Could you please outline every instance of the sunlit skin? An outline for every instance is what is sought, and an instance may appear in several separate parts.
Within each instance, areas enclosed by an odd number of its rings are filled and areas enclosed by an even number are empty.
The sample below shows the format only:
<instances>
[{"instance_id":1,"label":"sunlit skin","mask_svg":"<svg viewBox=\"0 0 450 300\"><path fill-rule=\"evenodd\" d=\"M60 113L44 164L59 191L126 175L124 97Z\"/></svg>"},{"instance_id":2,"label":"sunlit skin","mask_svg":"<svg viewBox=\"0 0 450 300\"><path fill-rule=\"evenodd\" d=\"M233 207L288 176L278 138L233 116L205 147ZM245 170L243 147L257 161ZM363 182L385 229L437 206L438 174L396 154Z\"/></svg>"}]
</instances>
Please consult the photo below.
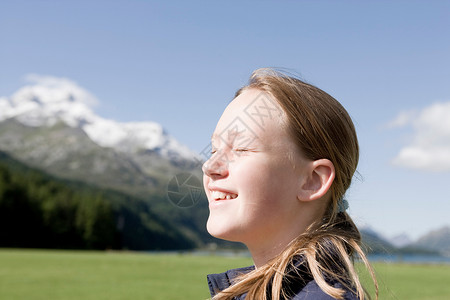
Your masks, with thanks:
<instances>
[{"instance_id":1,"label":"sunlit skin","mask_svg":"<svg viewBox=\"0 0 450 300\"><path fill-rule=\"evenodd\" d=\"M334 178L334 169L332 163L325 159L311 161L304 157L287 132L284 120L284 114L278 117L266 118L263 125L258 125L244 111L261 92L251 89L245 91L232 101L225 110L218 123L213 135L212 141L213 155L203 166L205 191L209 202L210 213L207 224L209 234L222 239L241 242L247 246L253 258L256 267L261 266L280 253L292 240L303 232L309 225L322 216L327 203L329 188Z\"/></svg>"}]
</instances>

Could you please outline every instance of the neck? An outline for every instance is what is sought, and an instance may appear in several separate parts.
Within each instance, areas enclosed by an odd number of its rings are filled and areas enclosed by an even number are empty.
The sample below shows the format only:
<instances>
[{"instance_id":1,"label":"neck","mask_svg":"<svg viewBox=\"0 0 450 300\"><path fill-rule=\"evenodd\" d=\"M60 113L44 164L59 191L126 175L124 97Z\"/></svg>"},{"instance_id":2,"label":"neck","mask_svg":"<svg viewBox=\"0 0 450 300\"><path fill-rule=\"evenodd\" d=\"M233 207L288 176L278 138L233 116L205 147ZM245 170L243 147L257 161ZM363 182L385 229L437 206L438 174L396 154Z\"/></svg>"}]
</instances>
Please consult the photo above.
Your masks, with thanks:
<instances>
[{"instance_id":1,"label":"neck","mask_svg":"<svg viewBox=\"0 0 450 300\"><path fill-rule=\"evenodd\" d=\"M258 236L253 236L253 239L249 240L245 243L251 254L255 267L258 268L268 263L273 259L280 255L289 245L294 240L304 233L309 227L315 223L323 213L323 212L319 210L313 211L309 210L298 213L297 222L293 221L287 227L277 228L276 233L284 232L281 234L275 234L267 232Z\"/></svg>"},{"instance_id":2,"label":"neck","mask_svg":"<svg viewBox=\"0 0 450 300\"><path fill-rule=\"evenodd\" d=\"M270 233L266 233L263 238L253 240L253 243L246 243L247 248L248 248L254 262L255 267L258 268L268 263L273 259L280 255L289 245L289 244L304 232L307 230L308 225L304 224L297 224L291 227L298 229L289 231L285 227L283 231L284 235L271 235Z\"/></svg>"},{"instance_id":3,"label":"neck","mask_svg":"<svg viewBox=\"0 0 450 300\"><path fill-rule=\"evenodd\" d=\"M270 262L270 261L276 257L286 248L288 244L281 244L281 243L269 248L262 249L260 248L254 248L248 247L249 250L253 260L255 267L258 268Z\"/></svg>"}]
</instances>

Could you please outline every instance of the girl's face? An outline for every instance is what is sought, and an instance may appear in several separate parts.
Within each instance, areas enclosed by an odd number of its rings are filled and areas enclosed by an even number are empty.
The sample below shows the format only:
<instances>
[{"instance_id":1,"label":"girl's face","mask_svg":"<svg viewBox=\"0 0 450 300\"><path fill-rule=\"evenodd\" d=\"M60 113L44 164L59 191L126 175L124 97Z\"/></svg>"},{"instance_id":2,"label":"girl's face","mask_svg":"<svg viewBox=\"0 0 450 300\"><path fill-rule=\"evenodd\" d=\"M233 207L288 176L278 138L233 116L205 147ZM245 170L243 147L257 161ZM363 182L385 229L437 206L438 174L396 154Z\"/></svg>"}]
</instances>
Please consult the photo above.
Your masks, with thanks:
<instances>
[{"instance_id":1,"label":"girl's face","mask_svg":"<svg viewBox=\"0 0 450 300\"><path fill-rule=\"evenodd\" d=\"M307 175L305 171L309 161L304 159L286 130L284 123L284 114L278 103L267 94L258 90L250 89L244 91L228 105L218 123L212 138L212 157L203 165L204 177L204 186L209 203L210 213L206 227L211 235L228 240L241 242L249 246L253 244L261 247L282 241L284 235L292 231L298 219L301 202L297 199L298 189Z\"/></svg>"}]
</instances>

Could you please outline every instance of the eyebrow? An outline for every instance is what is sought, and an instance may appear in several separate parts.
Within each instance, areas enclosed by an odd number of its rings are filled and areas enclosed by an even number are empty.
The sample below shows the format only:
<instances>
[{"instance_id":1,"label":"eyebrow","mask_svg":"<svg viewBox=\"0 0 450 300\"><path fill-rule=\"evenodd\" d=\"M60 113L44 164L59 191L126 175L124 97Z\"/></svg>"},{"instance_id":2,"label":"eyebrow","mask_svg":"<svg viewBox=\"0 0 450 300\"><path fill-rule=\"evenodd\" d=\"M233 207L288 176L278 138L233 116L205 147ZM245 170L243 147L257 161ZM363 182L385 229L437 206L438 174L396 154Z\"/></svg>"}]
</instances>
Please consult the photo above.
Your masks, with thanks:
<instances>
[{"instance_id":1,"label":"eyebrow","mask_svg":"<svg viewBox=\"0 0 450 300\"><path fill-rule=\"evenodd\" d=\"M221 134L213 134L211 137L211 141L214 142L214 140L221 140L227 143L233 143L236 141L250 141L248 140L254 141L258 139L258 137L251 132L249 132L246 130L236 131L238 130L229 130L228 132L224 132Z\"/></svg>"},{"instance_id":2,"label":"eyebrow","mask_svg":"<svg viewBox=\"0 0 450 300\"><path fill-rule=\"evenodd\" d=\"M227 130L227 132L223 132L223 133L219 135L214 133L213 135L212 133L211 140L213 140L219 138L219 137L224 140L235 140L237 137L245 135L245 130L240 131L234 130ZM223 137L225 136L226 138Z\"/></svg>"}]
</instances>

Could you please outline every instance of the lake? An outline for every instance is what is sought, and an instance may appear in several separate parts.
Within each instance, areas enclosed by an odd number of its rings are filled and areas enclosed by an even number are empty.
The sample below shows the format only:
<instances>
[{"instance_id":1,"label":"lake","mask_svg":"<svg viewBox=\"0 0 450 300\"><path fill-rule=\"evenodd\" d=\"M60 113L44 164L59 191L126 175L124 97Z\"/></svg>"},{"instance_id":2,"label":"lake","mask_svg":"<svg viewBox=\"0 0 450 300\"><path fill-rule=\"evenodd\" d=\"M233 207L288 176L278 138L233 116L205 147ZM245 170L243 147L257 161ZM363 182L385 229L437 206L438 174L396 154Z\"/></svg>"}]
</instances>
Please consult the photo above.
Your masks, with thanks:
<instances>
[{"instance_id":1,"label":"lake","mask_svg":"<svg viewBox=\"0 0 450 300\"><path fill-rule=\"evenodd\" d=\"M399 263L404 263L425 264L450 264L450 257L446 256L432 255L408 254L371 254L367 256L371 262Z\"/></svg>"}]
</instances>

